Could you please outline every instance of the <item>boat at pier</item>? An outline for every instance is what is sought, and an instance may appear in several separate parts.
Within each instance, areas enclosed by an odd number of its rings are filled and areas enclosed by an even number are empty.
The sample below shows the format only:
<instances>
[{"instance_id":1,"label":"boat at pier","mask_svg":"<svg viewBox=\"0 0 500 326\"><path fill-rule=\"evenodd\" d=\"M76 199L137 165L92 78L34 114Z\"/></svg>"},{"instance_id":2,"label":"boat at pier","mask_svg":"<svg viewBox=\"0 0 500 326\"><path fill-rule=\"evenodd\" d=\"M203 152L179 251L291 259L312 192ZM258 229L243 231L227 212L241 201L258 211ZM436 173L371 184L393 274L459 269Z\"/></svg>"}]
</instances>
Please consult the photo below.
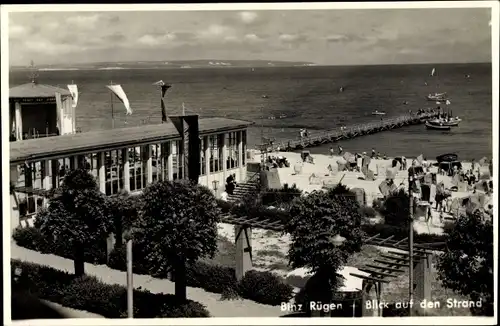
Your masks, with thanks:
<instances>
[{"instance_id":1,"label":"boat at pier","mask_svg":"<svg viewBox=\"0 0 500 326\"><path fill-rule=\"evenodd\" d=\"M458 126L462 119L461 119L457 117L456 118L444 119L438 119L430 120L429 123L435 125L440 125L454 127Z\"/></svg>"},{"instance_id":2,"label":"boat at pier","mask_svg":"<svg viewBox=\"0 0 500 326\"><path fill-rule=\"evenodd\" d=\"M425 124L426 128L432 130L436 130L449 131L451 128L451 126L448 126L440 124L433 124L428 121Z\"/></svg>"},{"instance_id":3,"label":"boat at pier","mask_svg":"<svg viewBox=\"0 0 500 326\"><path fill-rule=\"evenodd\" d=\"M381 111L376 110L372 112L372 115L386 115L386 114L385 112L381 112Z\"/></svg>"}]
</instances>

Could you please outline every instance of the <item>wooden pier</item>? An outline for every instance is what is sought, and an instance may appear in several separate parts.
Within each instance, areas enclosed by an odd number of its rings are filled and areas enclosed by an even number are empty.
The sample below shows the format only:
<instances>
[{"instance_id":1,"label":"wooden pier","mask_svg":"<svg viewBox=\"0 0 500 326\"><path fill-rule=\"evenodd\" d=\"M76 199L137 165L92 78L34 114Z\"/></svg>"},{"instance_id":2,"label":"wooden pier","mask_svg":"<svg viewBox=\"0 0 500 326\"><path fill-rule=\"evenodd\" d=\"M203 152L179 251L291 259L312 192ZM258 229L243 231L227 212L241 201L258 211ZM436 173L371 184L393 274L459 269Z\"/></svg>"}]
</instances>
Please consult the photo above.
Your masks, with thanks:
<instances>
[{"instance_id":1,"label":"wooden pier","mask_svg":"<svg viewBox=\"0 0 500 326\"><path fill-rule=\"evenodd\" d=\"M361 136L399 128L410 125L422 124L429 119L434 118L438 116L438 112L430 112L432 113L410 114L395 118L385 119L375 122L360 124L344 127L339 127L333 130L323 132L300 139L276 142L269 145L264 145L268 151L274 151L278 150L285 151L289 151L298 150L310 147L318 146L323 144L332 143L342 140L352 139Z\"/></svg>"}]
</instances>

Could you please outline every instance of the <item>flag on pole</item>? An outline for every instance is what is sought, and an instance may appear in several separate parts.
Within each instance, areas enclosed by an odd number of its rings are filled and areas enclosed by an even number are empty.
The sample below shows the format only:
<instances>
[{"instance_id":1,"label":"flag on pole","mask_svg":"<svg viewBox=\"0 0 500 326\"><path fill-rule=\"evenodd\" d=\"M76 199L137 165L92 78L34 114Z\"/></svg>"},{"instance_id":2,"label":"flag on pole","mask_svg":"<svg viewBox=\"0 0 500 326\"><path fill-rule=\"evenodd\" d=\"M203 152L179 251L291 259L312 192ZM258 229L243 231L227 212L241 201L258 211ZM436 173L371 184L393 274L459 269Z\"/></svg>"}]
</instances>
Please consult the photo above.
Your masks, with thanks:
<instances>
[{"instance_id":1,"label":"flag on pole","mask_svg":"<svg viewBox=\"0 0 500 326\"><path fill-rule=\"evenodd\" d=\"M78 101L78 88L76 84L69 84L67 86L70 92L73 99L73 103L72 106L74 109L77 105Z\"/></svg>"},{"instance_id":2,"label":"flag on pole","mask_svg":"<svg viewBox=\"0 0 500 326\"><path fill-rule=\"evenodd\" d=\"M124 104L126 111L126 115L131 115L133 111L130 107L129 101L121 85L108 85L107 88L110 89L113 94L115 94L118 99Z\"/></svg>"},{"instance_id":3,"label":"flag on pole","mask_svg":"<svg viewBox=\"0 0 500 326\"><path fill-rule=\"evenodd\" d=\"M171 85L167 84L161 80L152 84L161 88L161 107L162 119L162 123L167 121L166 107L165 104L164 99L165 95L169 88L171 88Z\"/></svg>"}]
</instances>

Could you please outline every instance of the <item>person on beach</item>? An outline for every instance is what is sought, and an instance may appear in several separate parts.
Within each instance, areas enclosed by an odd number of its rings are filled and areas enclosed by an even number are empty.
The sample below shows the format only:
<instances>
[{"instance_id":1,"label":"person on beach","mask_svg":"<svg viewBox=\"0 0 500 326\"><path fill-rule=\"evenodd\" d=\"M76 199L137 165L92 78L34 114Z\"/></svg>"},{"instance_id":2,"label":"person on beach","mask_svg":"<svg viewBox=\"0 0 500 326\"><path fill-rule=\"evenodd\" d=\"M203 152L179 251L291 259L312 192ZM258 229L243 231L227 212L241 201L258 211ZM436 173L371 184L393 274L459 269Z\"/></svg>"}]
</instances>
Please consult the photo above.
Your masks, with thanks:
<instances>
[{"instance_id":1,"label":"person on beach","mask_svg":"<svg viewBox=\"0 0 500 326\"><path fill-rule=\"evenodd\" d=\"M403 155L402 160L402 170L407 170L407 161L405 157Z\"/></svg>"},{"instance_id":2,"label":"person on beach","mask_svg":"<svg viewBox=\"0 0 500 326\"><path fill-rule=\"evenodd\" d=\"M374 148L372 148L371 157L371 158L375 158L376 156L376 152Z\"/></svg>"},{"instance_id":3,"label":"person on beach","mask_svg":"<svg viewBox=\"0 0 500 326\"><path fill-rule=\"evenodd\" d=\"M332 145L330 148L330 156L333 157L334 155L334 149Z\"/></svg>"},{"instance_id":4,"label":"person on beach","mask_svg":"<svg viewBox=\"0 0 500 326\"><path fill-rule=\"evenodd\" d=\"M338 144L338 149L339 155L342 155L343 151L343 148L339 145Z\"/></svg>"},{"instance_id":5,"label":"person on beach","mask_svg":"<svg viewBox=\"0 0 500 326\"><path fill-rule=\"evenodd\" d=\"M475 167L476 163L475 164L475 159L472 159L471 164L472 171L475 171Z\"/></svg>"}]
</instances>

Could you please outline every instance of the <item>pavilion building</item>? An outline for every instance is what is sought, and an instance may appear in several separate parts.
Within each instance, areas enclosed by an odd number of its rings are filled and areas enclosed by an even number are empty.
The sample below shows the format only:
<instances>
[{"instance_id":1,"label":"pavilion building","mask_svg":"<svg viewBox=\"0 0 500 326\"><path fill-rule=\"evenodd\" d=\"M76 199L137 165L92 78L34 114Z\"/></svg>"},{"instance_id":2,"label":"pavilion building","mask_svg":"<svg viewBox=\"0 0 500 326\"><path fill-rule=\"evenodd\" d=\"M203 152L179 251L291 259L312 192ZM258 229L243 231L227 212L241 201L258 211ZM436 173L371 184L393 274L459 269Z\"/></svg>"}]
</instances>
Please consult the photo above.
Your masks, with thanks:
<instances>
[{"instance_id":1,"label":"pavilion building","mask_svg":"<svg viewBox=\"0 0 500 326\"><path fill-rule=\"evenodd\" d=\"M76 115L72 95L69 90L49 85L39 84L33 79L31 82L13 87L9 89L9 112L11 132L10 141L15 141L75 133L76 129Z\"/></svg>"}]
</instances>

